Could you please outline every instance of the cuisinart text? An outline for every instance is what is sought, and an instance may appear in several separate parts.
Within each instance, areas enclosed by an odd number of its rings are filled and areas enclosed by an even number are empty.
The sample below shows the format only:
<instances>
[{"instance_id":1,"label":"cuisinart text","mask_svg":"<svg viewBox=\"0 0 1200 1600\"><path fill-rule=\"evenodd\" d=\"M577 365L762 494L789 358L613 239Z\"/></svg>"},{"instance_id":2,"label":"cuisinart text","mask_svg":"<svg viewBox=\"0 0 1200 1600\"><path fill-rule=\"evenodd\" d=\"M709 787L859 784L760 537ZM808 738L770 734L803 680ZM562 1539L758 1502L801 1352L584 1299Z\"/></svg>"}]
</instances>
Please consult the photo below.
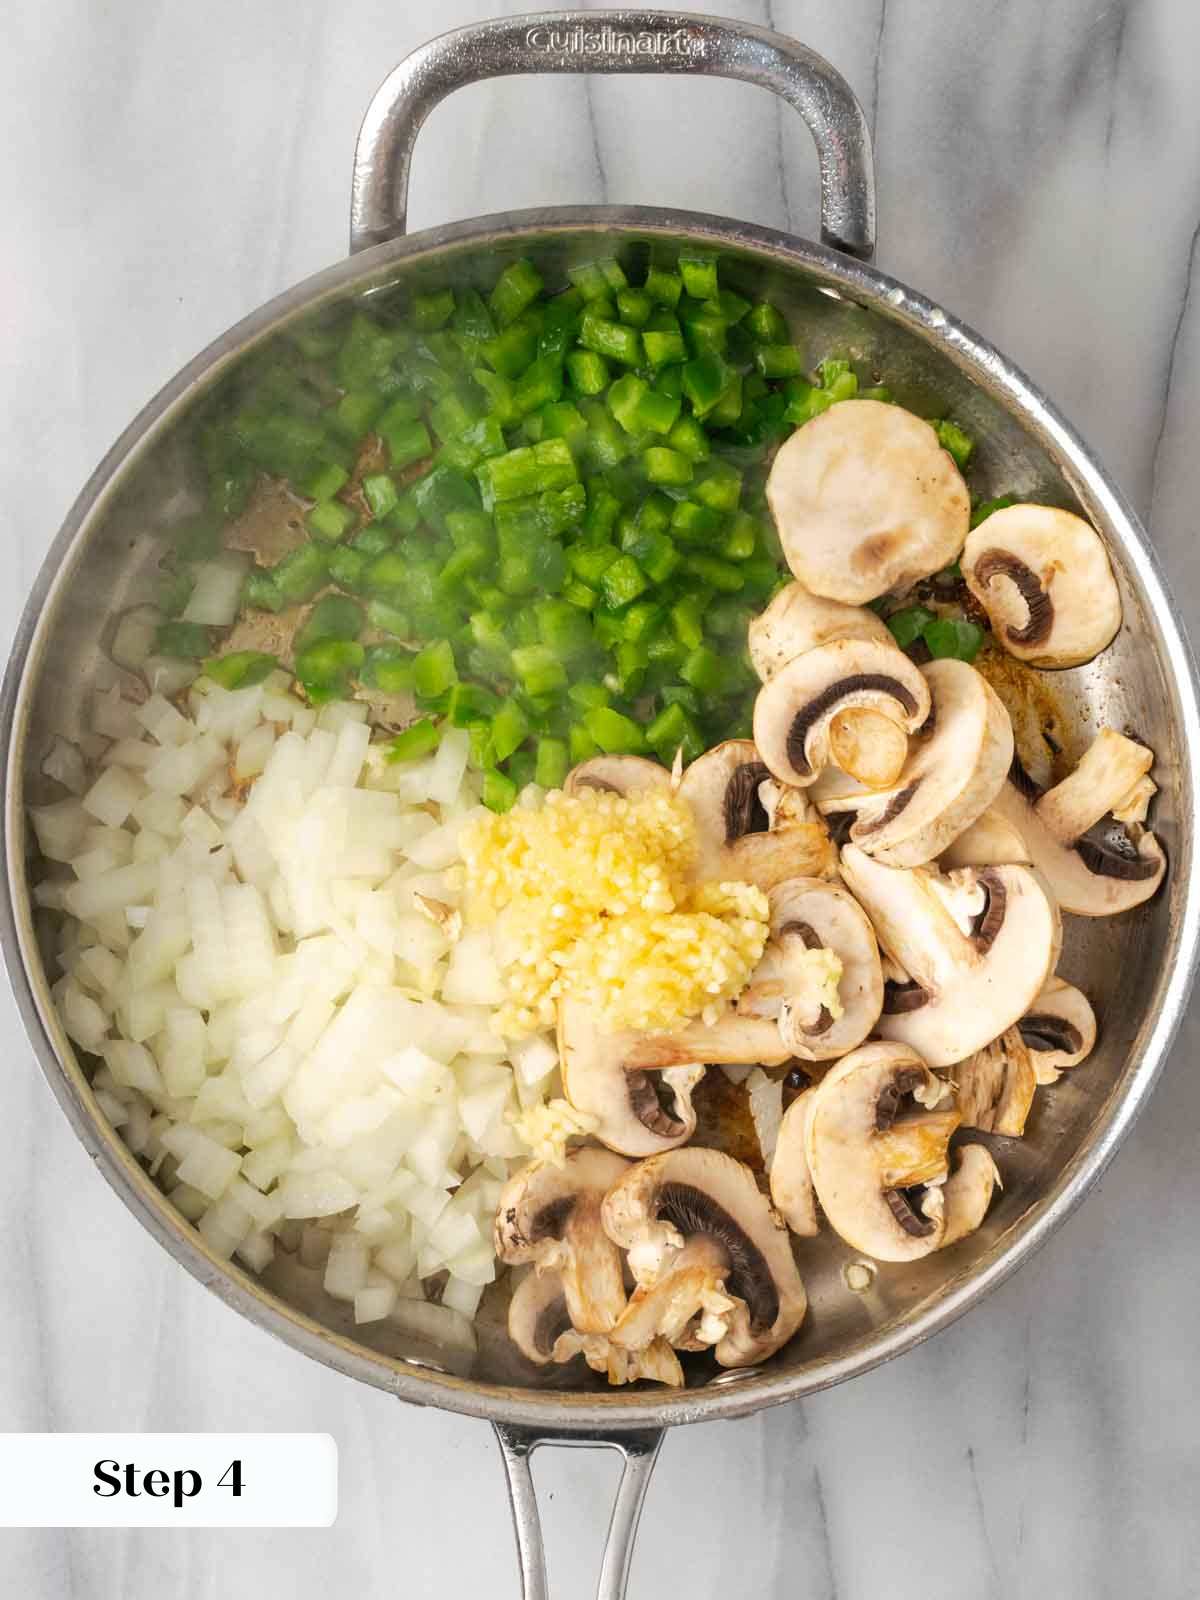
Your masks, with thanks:
<instances>
[{"instance_id":1,"label":"cuisinart text","mask_svg":"<svg viewBox=\"0 0 1200 1600\"><path fill-rule=\"evenodd\" d=\"M664 58L673 57L703 58L707 43L702 36L686 28L670 30L623 30L606 23L602 27L574 26L565 28L540 25L529 28L524 38L528 47L546 52L614 57L624 55Z\"/></svg>"}]
</instances>

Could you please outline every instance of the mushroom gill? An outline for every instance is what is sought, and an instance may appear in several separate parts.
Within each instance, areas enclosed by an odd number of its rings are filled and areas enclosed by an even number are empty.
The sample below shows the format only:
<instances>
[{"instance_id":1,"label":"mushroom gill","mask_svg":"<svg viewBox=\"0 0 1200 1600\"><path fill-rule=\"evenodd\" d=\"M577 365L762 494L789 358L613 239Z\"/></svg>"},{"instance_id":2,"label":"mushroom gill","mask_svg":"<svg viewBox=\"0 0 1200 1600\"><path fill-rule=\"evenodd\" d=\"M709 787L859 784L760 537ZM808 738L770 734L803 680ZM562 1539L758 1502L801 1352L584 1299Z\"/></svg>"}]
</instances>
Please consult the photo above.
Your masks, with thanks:
<instances>
[{"instance_id":1,"label":"mushroom gill","mask_svg":"<svg viewBox=\"0 0 1200 1600\"><path fill-rule=\"evenodd\" d=\"M1006 622L1003 626L1003 638L1010 643L1031 648L1045 641L1051 630L1054 614L1053 602L1034 572L1017 556L1001 549L990 549L977 560L974 568L976 580L980 588L987 589L997 577L1007 578L1015 585L1027 610L1027 621L1020 627Z\"/></svg>"}]
</instances>

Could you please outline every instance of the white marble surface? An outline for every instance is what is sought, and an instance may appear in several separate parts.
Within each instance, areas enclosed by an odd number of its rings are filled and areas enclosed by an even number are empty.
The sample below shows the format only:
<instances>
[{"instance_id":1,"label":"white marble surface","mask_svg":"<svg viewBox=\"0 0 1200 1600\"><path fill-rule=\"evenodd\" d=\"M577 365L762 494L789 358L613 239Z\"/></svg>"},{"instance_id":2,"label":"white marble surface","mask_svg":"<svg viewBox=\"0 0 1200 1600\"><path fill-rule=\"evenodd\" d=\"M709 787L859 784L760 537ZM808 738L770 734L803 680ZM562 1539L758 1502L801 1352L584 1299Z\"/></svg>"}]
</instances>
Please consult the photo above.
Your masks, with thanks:
<instances>
[{"instance_id":1,"label":"white marble surface","mask_svg":"<svg viewBox=\"0 0 1200 1600\"><path fill-rule=\"evenodd\" d=\"M954 1329L893 1366L800 1405L667 1438L632 1573L631 1594L929 1600L1055 1595L1056 1600L1181 1599L1200 1593L1200 1404L1196 1399L1198 1038L1193 1021L1150 1108L1096 1195L1029 1268ZM166 7L153 0L14 0L0 62L0 328L0 493L10 580L0 587L0 644L6 645L42 553L79 485L126 419L186 358L246 310L343 251L352 142L366 99L392 63L432 32L497 11L501 2L230 0ZM1083 427L1146 515L1188 612L1200 614L1194 519L1200 496L1200 305L1191 292L1200 203L1200 18L1184 1L962 0L721 0L720 8L791 32L830 56L860 92L876 127L880 189L880 263L965 315L1026 367ZM329 1429L342 1447L342 1512L335 1530L308 1533L0 1532L2 1590L37 1600L183 1600L518 1593L496 1448L483 1424L403 1408L274 1344L177 1271L104 1186L50 1100L4 989L0 994L0 1429ZM536 202L622 200L684 205L806 231L814 226L812 153L800 121L744 85L562 79L475 88L433 115L418 149L412 224ZM616 1464L587 1452L540 1457L556 1598L589 1595Z\"/></svg>"}]
</instances>

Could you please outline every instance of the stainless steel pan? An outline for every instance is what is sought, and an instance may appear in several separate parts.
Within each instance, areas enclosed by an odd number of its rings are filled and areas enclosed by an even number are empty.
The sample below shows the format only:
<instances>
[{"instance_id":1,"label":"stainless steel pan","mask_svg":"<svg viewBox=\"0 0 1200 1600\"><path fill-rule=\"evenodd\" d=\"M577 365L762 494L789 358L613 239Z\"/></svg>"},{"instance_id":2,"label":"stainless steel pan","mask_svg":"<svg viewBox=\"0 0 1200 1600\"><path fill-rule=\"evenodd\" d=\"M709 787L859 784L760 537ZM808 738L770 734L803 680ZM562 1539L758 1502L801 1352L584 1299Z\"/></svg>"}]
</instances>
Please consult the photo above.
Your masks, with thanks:
<instances>
[{"instance_id":1,"label":"stainless steel pan","mask_svg":"<svg viewBox=\"0 0 1200 1600\"><path fill-rule=\"evenodd\" d=\"M546 1582L528 1456L539 1444L611 1445L626 1457L599 1590L611 1600L622 1594L645 1483L666 1425L744 1415L844 1380L904 1351L951 1322L1026 1260L1092 1187L1145 1101L1180 1021L1197 952L1200 897L1193 861L1199 759L1196 669L1149 543L1123 496L1066 421L1010 362L940 307L867 265L874 246L873 175L868 131L855 97L832 67L791 40L742 23L664 12L554 13L488 23L443 36L412 55L383 84L364 121L354 168L352 257L283 294L222 337L170 383L126 430L86 486L52 547L20 624L2 694L6 869L0 932L18 1002L48 1082L86 1148L117 1193L182 1265L241 1313L315 1359L408 1401L487 1418L497 1429L507 1467L527 1597L545 1596ZM246 352L326 303L434 281L485 281L507 258L531 254L553 283L571 261L616 248L635 256L656 239L717 249L731 280L768 294L787 310L815 355L848 349L883 373L900 398L918 405L938 399L979 437L979 485L1077 506L1103 533L1123 587L1125 626L1115 644L1092 665L1061 676L1061 697L1081 731L1103 723L1134 728L1155 747L1160 790L1154 821L1172 859L1167 889L1135 916L1071 926L1066 974L1085 979L1101 1013L1101 1046L1086 1068L1044 1094L1029 1138L1003 1142L1004 1192L977 1236L927 1261L882 1270L869 1298L847 1294L840 1271L847 1254L829 1238L805 1243L802 1268L814 1310L797 1340L757 1371L697 1370L683 1392L609 1391L589 1376L528 1375L503 1337L503 1291L483 1307L477 1356L454 1359L385 1331L360 1329L283 1265L260 1281L210 1255L104 1121L54 1012L31 904L25 805L42 797L39 769L52 734L79 732L86 691L104 662L105 625L118 609L143 597L158 555L154 522L184 486L177 425ZM693 72L741 78L777 92L806 119L820 157L822 246L719 217L651 208L554 208L496 215L404 236L407 178L414 141L426 113L452 89L501 73Z\"/></svg>"}]
</instances>

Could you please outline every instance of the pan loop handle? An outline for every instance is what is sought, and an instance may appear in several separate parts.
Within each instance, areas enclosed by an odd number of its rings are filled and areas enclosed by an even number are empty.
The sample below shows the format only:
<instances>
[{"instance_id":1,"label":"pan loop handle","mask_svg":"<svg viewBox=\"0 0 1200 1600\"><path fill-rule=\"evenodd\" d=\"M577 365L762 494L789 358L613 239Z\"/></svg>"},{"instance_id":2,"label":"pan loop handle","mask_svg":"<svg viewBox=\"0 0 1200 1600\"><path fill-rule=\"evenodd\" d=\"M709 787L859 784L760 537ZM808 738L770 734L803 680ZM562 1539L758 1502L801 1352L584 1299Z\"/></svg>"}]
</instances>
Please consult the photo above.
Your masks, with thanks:
<instances>
[{"instance_id":1,"label":"pan loop handle","mask_svg":"<svg viewBox=\"0 0 1200 1600\"><path fill-rule=\"evenodd\" d=\"M607 1534L602 1567L597 1590L597 1600L624 1600L635 1538L645 1493L663 1438L663 1430L650 1428L606 1435L529 1429L505 1423L494 1424L505 1468L521 1567L523 1600L549 1600L543 1541L536 1495L529 1464L530 1455L541 1445L613 1448L623 1455L624 1465Z\"/></svg>"},{"instance_id":2,"label":"pan loop handle","mask_svg":"<svg viewBox=\"0 0 1200 1600\"><path fill-rule=\"evenodd\" d=\"M861 107L846 81L827 61L790 37L744 22L695 14L646 10L575 11L541 13L487 21L443 34L411 53L392 71L370 102L357 142L352 188L351 249L353 253L405 233L411 159L418 132L431 110L456 89L497 76L550 73L708 74L750 82L775 92L802 115L816 143L821 177L821 233L824 243L865 260L872 255L875 241L874 169L869 130Z\"/></svg>"}]
</instances>

